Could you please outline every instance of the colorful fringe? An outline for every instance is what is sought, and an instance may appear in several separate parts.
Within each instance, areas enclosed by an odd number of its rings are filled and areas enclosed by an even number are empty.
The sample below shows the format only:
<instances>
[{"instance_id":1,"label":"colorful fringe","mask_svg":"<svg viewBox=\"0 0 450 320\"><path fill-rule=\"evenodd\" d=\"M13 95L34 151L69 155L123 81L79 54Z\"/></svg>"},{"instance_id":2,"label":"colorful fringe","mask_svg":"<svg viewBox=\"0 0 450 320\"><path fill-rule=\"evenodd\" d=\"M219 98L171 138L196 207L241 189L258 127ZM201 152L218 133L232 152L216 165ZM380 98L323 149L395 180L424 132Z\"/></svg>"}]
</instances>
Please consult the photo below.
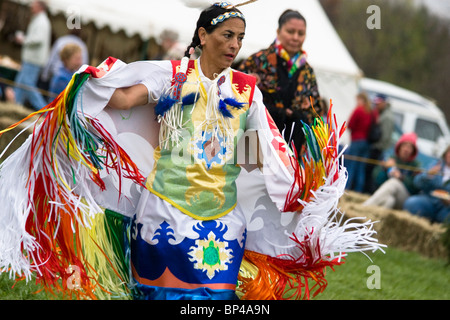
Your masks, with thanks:
<instances>
[{"instance_id":1,"label":"colorful fringe","mask_svg":"<svg viewBox=\"0 0 450 320\"><path fill-rule=\"evenodd\" d=\"M238 291L241 300L308 300L312 297L316 297L320 293L324 291L327 285L325 277L326 271L326 267L330 267L333 271L335 266L343 264L344 261L337 258L331 261L321 260L313 262L312 257L307 255L310 248L305 248L303 243L299 243L299 248L304 251L301 257L296 259L292 256L286 257L289 259L275 258L250 251L245 252L238 279L240 283L238 287Z\"/></svg>"},{"instance_id":2,"label":"colorful fringe","mask_svg":"<svg viewBox=\"0 0 450 320\"><path fill-rule=\"evenodd\" d=\"M110 297L124 292L123 284L129 281L125 257L126 251L124 232L127 228L127 222L107 214L96 203L89 188L106 188L99 171L116 172L118 177L130 179L142 186L145 179L131 159L96 119L86 117L77 107L83 85L91 76L98 77L114 64L115 59L109 59L99 68L88 67L84 72L75 74L66 89L48 106L5 130L1 131L0 135L39 113L42 124L36 123L33 133L23 145L0 165L0 176L2 183L0 195L4 209L0 217L0 272L9 272L10 276L29 280L35 273L37 282L51 293L62 293L64 298L92 299Z\"/></svg>"},{"instance_id":3,"label":"colorful fringe","mask_svg":"<svg viewBox=\"0 0 450 320\"><path fill-rule=\"evenodd\" d=\"M83 87L89 77L100 77L114 65L115 59L109 59L99 68L88 67L84 72L75 74L66 89L48 106L5 130L0 131L0 135L37 115L42 114L31 135L23 145L0 165L0 197L3 209L0 215L0 272L8 272L11 278L22 278L28 280L34 275L38 283L51 293L62 294L64 298L91 299L131 298L129 257L130 219L117 213L101 208L95 201L92 190L106 188L100 172L111 172L142 185L145 179L131 159L96 119L85 116L80 106ZM247 250L242 261L237 292L244 299L310 299L326 289L325 271L343 263L346 253L350 252L381 249L373 237L372 222L358 223L351 219L344 222L337 209L338 201L345 189L346 177L345 169L340 161L343 151L339 151L339 140L346 127L339 129L330 108L328 116L334 123L326 123L319 118L311 127L303 125L308 146L306 154L294 162L295 182L286 199L284 211L297 212L299 218L290 238L292 245L288 252L273 257Z\"/></svg>"},{"instance_id":4,"label":"colorful fringe","mask_svg":"<svg viewBox=\"0 0 450 320\"><path fill-rule=\"evenodd\" d=\"M304 203L308 203L314 195L314 192L324 185L326 177L331 177L331 183L335 182L339 176L339 170L337 170L339 163L339 148L338 141L342 136L346 129L345 124L340 128L339 134L335 131L338 127L336 118L332 111L333 106L330 100L330 106L327 119L333 120L333 122L325 123L322 118L315 118L314 123L311 127L303 123L303 132L304 130L307 146L307 152L301 159L297 159L293 164L295 171L295 183L292 187L286 198L285 206L283 211L288 212L301 211ZM294 155L298 154L294 151Z\"/></svg>"},{"instance_id":5,"label":"colorful fringe","mask_svg":"<svg viewBox=\"0 0 450 320\"><path fill-rule=\"evenodd\" d=\"M295 165L295 183L286 197L285 212L297 212L298 218L295 229L290 238L292 244L286 253L274 257L246 250L241 266L237 291L241 299L262 300L309 299L324 291L327 285L325 277L327 267L333 270L335 266L342 265L348 252L377 251L382 247L373 236L375 232L371 221L360 223L351 218L345 221L338 208L338 202L345 189L346 179L346 170L341 162L343 150L339 151L339 140L345 129L345 125L340 129L339 135L335 134L338 127L331 106L328 115L328 119L333 119L334 123L326 123L321 119L317 119L311 127L304 125L304 130L307 142L307 152Z\"/></svg>"}]
</instances>

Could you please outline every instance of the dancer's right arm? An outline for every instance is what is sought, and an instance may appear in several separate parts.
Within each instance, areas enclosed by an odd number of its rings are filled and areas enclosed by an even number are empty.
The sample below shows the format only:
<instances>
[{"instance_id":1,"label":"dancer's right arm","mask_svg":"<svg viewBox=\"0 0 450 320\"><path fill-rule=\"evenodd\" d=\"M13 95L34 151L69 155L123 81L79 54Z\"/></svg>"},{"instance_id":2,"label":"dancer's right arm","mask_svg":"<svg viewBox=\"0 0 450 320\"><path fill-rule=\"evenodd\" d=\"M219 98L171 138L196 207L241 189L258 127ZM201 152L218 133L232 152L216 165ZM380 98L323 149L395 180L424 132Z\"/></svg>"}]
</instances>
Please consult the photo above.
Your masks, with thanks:
<instances>
[{"instance_id":1,"label":"dancer's right arm","mask_svg":"<svg viewBox=\"0 0 450 320\"><path fill-rule=\"evenodd\" d=\"M116 109L126 110L136 106L143 105L147 104L149 95L147 87L143 84L139 84L124 88L117 88L108 103L111 108Z\"/></svg>"}]
</instances>

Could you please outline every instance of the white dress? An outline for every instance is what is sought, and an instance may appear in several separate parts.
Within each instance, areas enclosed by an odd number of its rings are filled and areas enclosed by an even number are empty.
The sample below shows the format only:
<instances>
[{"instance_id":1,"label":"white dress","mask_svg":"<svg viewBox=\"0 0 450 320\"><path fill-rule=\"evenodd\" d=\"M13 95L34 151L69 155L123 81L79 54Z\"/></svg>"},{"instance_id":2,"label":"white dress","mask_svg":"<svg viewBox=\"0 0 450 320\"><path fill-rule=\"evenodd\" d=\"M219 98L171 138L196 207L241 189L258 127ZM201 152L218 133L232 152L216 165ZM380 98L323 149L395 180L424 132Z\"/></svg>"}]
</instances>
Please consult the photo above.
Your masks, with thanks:
<instances>
[{"instance_id":1,"label":"white dress","mask_svg":"<svg viewBox=\"0 0 450 320\"><path fill-rule=\"evenodd\" d=\"M229 131L233 123L217 112L220 97L244 97L248 92L235 84L237 75L227 69L223 84L204 78L197 62L195 81L189 77L183 88L199 86L208 96L206 110L212 121L222 121L212 135L242 138L233 142L237 155L213 152L209 155L223 154L222 162L235 160L244 170L234 163L230 166L235 187L235 204L217 215L186 214L181 204L150 189L143 180L151 175L161 138L161 128L150 105L140 106L128 111L111 110L107 104L115 89L141 83L148 87L150 101L161 101L171 86L174 73L172 62L143 61L129 64L110 58L97 68L83 66L63 93L46 111L48 116L23 145L0 165L0 198L4 200L4 209L0 217L0 271L30 277L33 273L44 279L49 287L58 276L65 283L73 285L73 269L78 270L80 290L68 292L81 297L108 296L105 292L132 291L138 286L137 298L164 299L227 299L235 297L235 291L244 299L282 298L286 287L286 273L290 273L289 284L302 295L305 279L313 277L319 284L319 291L324 289L325 267L342 263L341 258L351 251L379 250L381 246L373 237L372 222L358 223L351 221L343 222L337 203L345 189L346 175L338 149L340 135L337 124L321 124L307 132L311 142L306 155L297 164L262 102L262 94L255 86L249 107L229 111L239 118L239 130ZM287 200L302 207L299 212L284 212ZM210 158L202 158L196 154L210 170L215 167ZM210 144L200 144L206 148L217 148L211 139ZM182 111L194 114L198 105ZM261 291L260 284L273 284ZM44 203L40 199L46 199L44 207L31 205ZM168 130L168 134L177 134L177 130ZM211 211L215 206L204 202ZM246 136L251 143L245 146Z\"/></svg>"}]
</instances>

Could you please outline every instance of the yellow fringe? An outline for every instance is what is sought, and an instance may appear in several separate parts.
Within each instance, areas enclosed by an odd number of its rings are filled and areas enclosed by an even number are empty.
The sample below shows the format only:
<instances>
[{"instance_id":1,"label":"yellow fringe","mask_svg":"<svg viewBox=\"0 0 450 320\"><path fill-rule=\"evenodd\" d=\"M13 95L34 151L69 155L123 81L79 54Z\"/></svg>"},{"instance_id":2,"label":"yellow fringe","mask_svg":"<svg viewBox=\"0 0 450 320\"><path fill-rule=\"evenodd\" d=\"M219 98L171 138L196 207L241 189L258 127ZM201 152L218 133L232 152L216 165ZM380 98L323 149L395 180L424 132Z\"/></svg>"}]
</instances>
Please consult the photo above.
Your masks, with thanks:
<instances>
[{"instance_id":1,"label":"yellow fringe","mask_svg":"<svg viewBox=\"0 0 450 320\"><path fill-rule=\"evenodd\" d=\"M93 278L98 285L97 286L94 294L98 299L109 300L114 298L129 299L131 298L130 294L127 289L127 275L120 274L118 266L120 262L109 239L105 214L106 213L102 212L95 215L89 222L90 228L80 228L79 233L83 255L87 264L88 275Z\"/></svg>"}]
</instances>

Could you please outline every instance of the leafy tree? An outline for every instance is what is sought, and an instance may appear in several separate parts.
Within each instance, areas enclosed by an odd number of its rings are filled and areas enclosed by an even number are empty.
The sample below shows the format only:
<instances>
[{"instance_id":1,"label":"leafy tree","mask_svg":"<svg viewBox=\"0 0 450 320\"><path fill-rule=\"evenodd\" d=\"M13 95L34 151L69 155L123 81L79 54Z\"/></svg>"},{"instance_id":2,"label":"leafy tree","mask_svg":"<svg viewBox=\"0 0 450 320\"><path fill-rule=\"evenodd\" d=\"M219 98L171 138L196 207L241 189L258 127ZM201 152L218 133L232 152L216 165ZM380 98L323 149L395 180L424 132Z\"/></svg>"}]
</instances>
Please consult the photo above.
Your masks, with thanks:
<instances>
[{"instance_id":1,"label":"leafy tree","mask_svg":"<svg viewBox=\"0 0 450 320\"><path fill-rule=\"evenodd\" d=\"M441 19L429 13L426 8L416 6L412 0L395 1L381 0L320 0L331 21L356 62L362 69L367 77L387 81L414 91L434 99L447 116L447 122L450 122L450 103L448 96L450 65L450 20ZM380 7L381 29L369 29L366 23L372 13L366 11L371 4Z\"/></svg>"}]
</instances>

